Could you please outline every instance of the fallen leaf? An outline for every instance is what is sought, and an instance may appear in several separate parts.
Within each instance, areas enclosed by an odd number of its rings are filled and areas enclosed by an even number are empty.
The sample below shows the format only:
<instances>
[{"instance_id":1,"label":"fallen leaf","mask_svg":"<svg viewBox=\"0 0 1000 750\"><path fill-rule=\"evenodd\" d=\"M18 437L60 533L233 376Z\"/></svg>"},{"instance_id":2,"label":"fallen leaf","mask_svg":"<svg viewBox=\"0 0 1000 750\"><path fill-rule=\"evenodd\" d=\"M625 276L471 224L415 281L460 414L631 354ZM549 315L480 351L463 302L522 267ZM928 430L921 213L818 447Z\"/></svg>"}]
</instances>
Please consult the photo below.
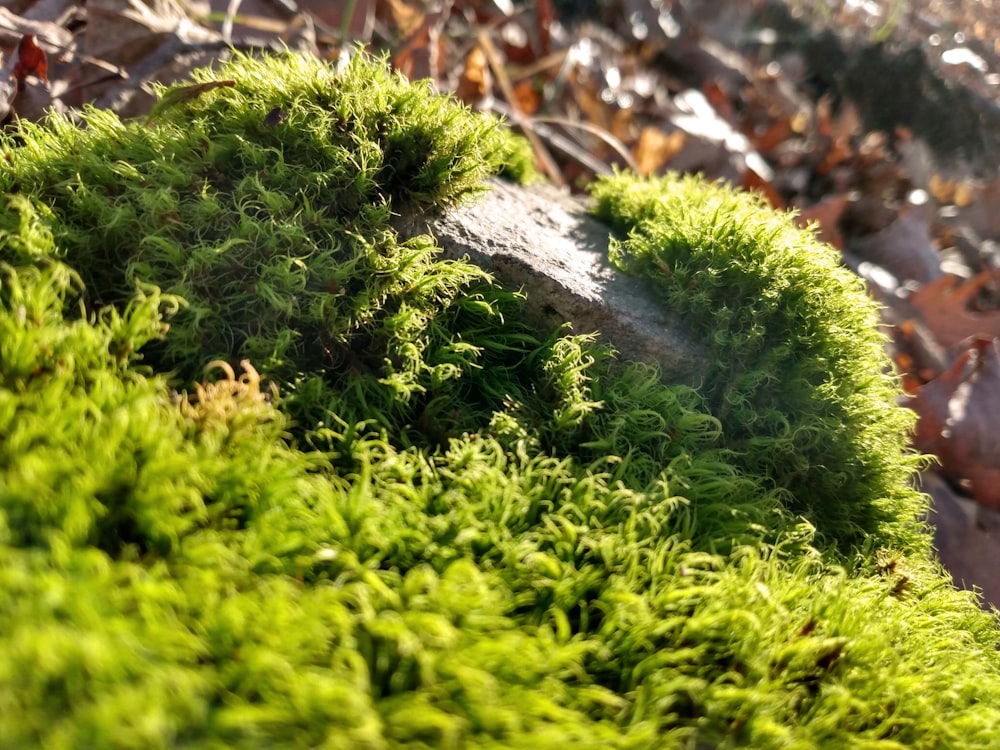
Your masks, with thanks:
<instances>
[{"instance_id":1,"label":"fallen leaf","mask_svg":"<svg viewBox=\"0 0 1000 750\"><path fill-rule=\"evenodd\" d=\"M878 232L854 238L849 243L850 250L860 258L878 264L903 281L911 280L920 283L932 281L941 275L940 255L934 246L928 223L912 210L904 208L888 226Z\"/></svg>"},{"instance_id":2,"label":"fallen leaf","mask_svg":"<svg viewBox=\"0 0 1000 750\"><path fill-rule=\"evenodd\" d=\"M551 40L552 34L552 26L558 23L558 16L552 0L537 0L536 4L536 10L538 31L537 31L540 43L540 54L545 55L550 51L552 44Z\"/></svg>"},{"instance_id":3,"label":"fallen leaf","mask_svg":"<svg viewBox=\"0 0 1000 750\"><path fill-rule=\"evenodd\" d=\"M543 102L542 98L533 80L524 80L514 86L515 101L518 110L527 115L533 115L537 113L541 107Z\"/></svg>"},{"instance_id":4,"label":"fallen leaf","mask_svg":"<svg viewBox=\"0 0 1000 750\"><path fill-rule=\"evenodd\" d=\"M676 130L668 134L658 128L650 126L643 128L633 152L640 174L645 176L656 172L684 147L686 136L682 130Z\"/></svg>"},{"instance_id":5,"label":"fallen leaf","mask_svg":"<svg viewBox=\"0 0 1000 750\"><path fill-rule=\"evenodd\" d=\"M752 144L760 153L768 154L774 150L788 139L793 132L792 123L791 119L782 117L776 120L772 123L760 133L755 133L752 137Z\"/></svg>"},{"instance_id":6,"label":"fallen leaf","mask_svg":"<svg viewBox=\"0 0 1000 750\"><path fill-rule=\"evenodd\" d=\"M411 80L415 80L428 78L435 81L439 80L441 72L441 46L443 42L443 31L450 12L451 0L438 0L434 3L416 4L419 11L400 2L390 3L399 13L406 14L406 27L401 27L405 35L404 39L391 58L392 66Z\"/></svg>"},{"instance_id":7,"label":"fallen leaf","mask_svg":"<svg viewBox=\"0 0 1000 750\"><path fill-rule=\"evenodd\" d=\"M491 92L491 76L486 55L482 48L477 45L469 53L466 57L462 73L455 91L455 95L464 102L471 105L481 101Z\"/></svg>"},{"instance_id":8,"label":"fallen leaf","mask_svg":"<svg viewBox=\"0 0 1000 750\"><path fill-rule=\"evenodd\" d=\"M29 75L34 75L48 85L47 72L47 60L45 52L37 45L34 34L26 34L21 39L16 50L4 68L0 69L0 121L5 120L12 110L14 101Z\"/></svg>"},{"instance_id":9,"label":"fallen leaf","mask_svg":"<svg viewBox=\"0 0 1000 750\"><path fill-rule=\"evenodd\" d=\"M22 81L29 75L34 75L48 85L48 79L47 75L48 69L47 57L43 49L39 47L33 34L23 36L18 46L14 65L11 74L15 79Z\"/></svg>"},{"instance_id":10,"label":"fallen leaf","mask_svg":"<svg viewBox=\"0 0 1000 750\"><path fill-rule=\"evenodd\" d=\"M942 563L951 575L956 586L968 590L978 590L982 605L987 608L991 606L1000 607L1000 514L958 494L948 482L935 471L924 471L920 477L920 490L931 497L932 510L929 518L934 528L934 546Z\"/></svg>"},{"instance_id":11,"label":"fallen leaf","mask_svg":"<svg viewBox=\"0 0 1000 750\"><path fill-rule=\"evenodd\" d=\"M844 248L844 240L839 228L839 223L848 202L848 196L843 194L826 197L813 205L799 210L796 216L796 221L800 227L814 226L819 239L839 249Z\"/></svg>"},{"instance_id":12,"label":"fallen leaf","mask_svg":"<svg viewBox=\"0 0 1000 750\"><path fill-rule=\"evenodd\" d=\"M949 223L967 226L981 237L1000 239L1000 175L980 186L973 202L969 205L958 209L958 213Z\"/></svg>"},{"instance_id":13,"label":"fallen leaf","mask_svg":"<svg viewBox=\"0 0 1000 750\"><path fill-rule=\"evenodd\" d=\"M969 302L995 278L995 272L987 270L966 281L947 273L911 292L907 298L890 303L904 319L915 316L919 318L932 334L937 343L945 348L953 347L970 337L978 335L992 338L1000 335L1000 311L977 311L970 309Z\"/></svg>"},{"instance_id":14,"label":"fallen leaf","mask_svg":"<svg viewBox=\"0 0 1000 750\"><path fill-rule=\"evenodd\" d=\"M782 210L787 207L787 203L777 189L766 179L765 179L752 168L748 166L744 172L741 185L744 190L756 192L764 196L770 205L776 209Z\"/></svg>"},{"instance_id":15,"label":"fallen leaf","mask_svg":"<svg viewBox=\"0 0 1000 750\"><path fill-rule=\"evenodd\" d=\"M1000 338L974 337L967 342L966 348L947 371L918 390L908 405L918 413L919 417L913 443L918 450L935 454L940 459L942 471L980 504L990 508L1000 509L1000 433L995 429L1000 420Z\"/></svg>"},{"instance_id":16,"label":"fallen leaf","mask_svg":"<svg viewBox=\"0 0 1000 750\"><path fill-rule=\"evenodd\" d=\"M937 174L933 174L929 180L928 190L940 204L950 204L960 207L969 206L975 199L975 187L966 182L955 180L948 180Z\"/></svg>"},{"instance_id":17,"label":"fallen leaf","mask_svg":"<svg viewBox=\"0 0 1000 750\"><path fill-rule=\"evenodd\" d=\"M275 107L267 113L263 121L263 126L270 128L276 127L286 120L290 114L279 107Z\"/></svg>"}]
</instances>

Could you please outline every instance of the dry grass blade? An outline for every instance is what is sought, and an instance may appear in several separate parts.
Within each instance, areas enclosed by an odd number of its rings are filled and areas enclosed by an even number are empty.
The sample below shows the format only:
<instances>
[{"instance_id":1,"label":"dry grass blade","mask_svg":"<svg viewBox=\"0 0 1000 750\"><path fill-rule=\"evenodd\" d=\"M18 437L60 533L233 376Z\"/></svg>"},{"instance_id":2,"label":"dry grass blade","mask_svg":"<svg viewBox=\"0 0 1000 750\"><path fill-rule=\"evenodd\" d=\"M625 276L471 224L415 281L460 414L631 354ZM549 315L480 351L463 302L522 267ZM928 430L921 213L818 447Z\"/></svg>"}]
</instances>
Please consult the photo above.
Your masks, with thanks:
<instances>
[{"instance_id":1,"label":"dry grass blade","mask_svg":"<svg viewBox=\"0 0 1000 750\"><path fill-rule=\"evenodd\" d=\"M505 100L510 104L510 119L521 128L531 144L538 162L542 170L552 181L557 187L565 187L566 183L559 168L545 146L531 127L529 120L516 109L516 97L512 85L495 47L488 35L482 30L478 30L477 39L484 52Z\"/></svg>"}]
</instances>

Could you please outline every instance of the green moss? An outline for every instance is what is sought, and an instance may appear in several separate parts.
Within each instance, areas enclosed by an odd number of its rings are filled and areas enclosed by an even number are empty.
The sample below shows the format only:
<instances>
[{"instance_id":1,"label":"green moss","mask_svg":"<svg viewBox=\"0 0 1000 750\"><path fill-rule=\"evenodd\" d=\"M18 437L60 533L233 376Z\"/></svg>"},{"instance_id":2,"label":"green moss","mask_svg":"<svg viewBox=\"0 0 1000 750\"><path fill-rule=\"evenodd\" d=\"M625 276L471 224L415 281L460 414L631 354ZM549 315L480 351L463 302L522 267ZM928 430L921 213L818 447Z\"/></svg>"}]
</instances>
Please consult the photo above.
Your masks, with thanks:
<instances>
[{"instance_id":1,"label":"green moss","mask_svg":"<svg viewBox=\"0 0 1000 750\"><path fill-rule=\"evenodd\" d=\"M994 747L1000 709L997 621L951 585L929 556L919 497L907 485L916 460L905 451L906 416L895 408L871 305L823 247L747 198L691 181L636 182L621 175L596 187L596 211L629 233L615 252L621 265L652 277L670 303L717 341L717 357L701 390L665 385L652 366L621 362L591 337L534 330L521 315L521 298L467 263L442 261L431 237L400 238L388 222L392 211L433 209L477 190L510 159L511 143L497 124L387 74L381 64L359 56L343 71L292 57L258 61L240 58L212 76L236 82L210 90L175 89L147 124L89 111L81 129L60 118L4 136L0 242L0 747L278 747Z\"/></svg>"},{"instance_id":2,"label":"green moss","mask_svg":"<svg viewBox=\"0 0 1000 750\"><path fill-rule=\"evenodd\" d=\"M788 217L765 209L759 198L691 178L668 177L643 181L622 174L599 181L593 188L596 214L623 233L612 246L612 258L621 269L650 277L667 305L680 312L711 349L712 360L702 387L747 472L769 476L777 486L789 489L792 510L806 513L832 542L857 544L863 534L899 534L900 519L913 518L921 511L921 500L908 486L919 460L907 452L907 438L915 418L910 411L895 407L898 389L878 326L877 306L865 295L863 283L840 264L835 250L819 242L812 233L796 228ZM915 537L904 533L906 544L915 544Z\"/></svg>"}]
</instances>

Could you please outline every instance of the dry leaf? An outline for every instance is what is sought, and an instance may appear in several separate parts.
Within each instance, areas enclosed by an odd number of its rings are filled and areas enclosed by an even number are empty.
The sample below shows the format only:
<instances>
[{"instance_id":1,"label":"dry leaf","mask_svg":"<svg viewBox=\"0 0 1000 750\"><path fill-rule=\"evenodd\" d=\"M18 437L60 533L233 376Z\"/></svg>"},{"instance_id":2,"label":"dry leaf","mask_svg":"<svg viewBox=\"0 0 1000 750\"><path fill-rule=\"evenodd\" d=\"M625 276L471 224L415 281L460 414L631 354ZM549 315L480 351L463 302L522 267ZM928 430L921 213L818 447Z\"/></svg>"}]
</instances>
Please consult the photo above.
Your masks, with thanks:
<instances>
[{"instance_id":1,"label":"dry leaf","mask_svg":"<svg viewBox=\"0 0 1000 750\"><path fill-rule=\"evenodd\" d=\"M642 131L633 152L640 174L645 176L656 172L683 148L687 137L683 131L676 130L668 134L655 127L646 127Z\"/></svg>"},{"instance_id":2,"label":"dry leaf","mask_svg":"<svg viewBox=\"0 0 1000 750\"><path fill-rule=\"evenodd\" d=\"M848 196L843 194L826 197L814 205L799 210L795 218L800 227L815 226L817 235L820 240L840 249L844 248L844 240L839 228L840 221L848 202Z\"/></svg>"},{"instance_id":3,"label":"dry leaf","mask_svg":"<svg viewBox=\"0 0 1000 750\"><path fill-rule=\"evenodd\" d=\"M491 74L489 70L486 54L481 47L476 45L466 57L462 73L455 91L455 95L464 102L471 105L480 102L490 93L492 86Z\"/></svg>"},{"instance_id":4,"label":"dry leaf","mask_svg":"<svg viewBox=\"0 0 1000 750\"><path fill-rule=\"evenodd\" d=\"M17 50L11 57L6 66L0 70L0 121L4 120L11 112L14 99L16 98L27 77L33 75L47 84L47 60L45 52L37 45L34 34L26 34L20 40Z\"/></svg>"},{"instance_id":5,"label":"dry leaf","mask_svg":"<svg viewBox=\"0 0 1000 750\"><path fill-rule=\"evenodd\" d=\"M533 115L537 113L541 107L543 100L533 80L524 80L514 86L514 100L518 110L527 115Z\"/></svg>"},{"instance_id":6,"label":"dry leaf","mask_svg":"<svg viewBox=\"0 0 1000 750\"><path fill-rule=\"evenodd\" d=\"M914 211L905 207L889 225L880 231L852 239L849 244L850 250L860 258L881 266L902 281L915 281L923 284L941 276L941 263L938 250L934 247L928 224Z\"/></svg>"},{"instance_id":7,"label":"dry leaf","mask_svg":"<svg viewBox=\"0 0 1000 750\"><path fill-rule=\"evenodd\" d=\"M418 4L420 15L412 15L414 8L409 8L411 15L407 16L404 42L397 47L391 59L392 66L411 80L426 79L437 81L441 78L442 68L442 48L445 44L442 33L451 9L451 0L438 0L434 3ZM400 2L392 2L393 7L402 14L407 5Z\"/></svg>"},{"instance_id":8,"label":"dry leaf","mask_svg":"<svg viewBox=\"0 0 1000 750\"><path fill-rule=\"evenodd\" d=\"M965 207L971 204L975 199L975 187L965 182L954 180L948 180L937 174L933 174L929 179L928 190L939 203L955 205L959 207Z\"/></svg>"},{"instance_id":9,"label":"dry leaf","mask_svg":"<svg viewBox=\"0 0 1000 750\"><path fill-rule=\"evenodd\" d=\"M147 118L146 125L150 124L166 110L185 102L190 101L208 92L218 88L235 86L237 81L230 79L223 79L209 82L172 87L159 99Z\"/></svg>"},{"instance_id":10,"label":"dry leaf","mask_svg":"<svg viewBox=\"0 0 1000 750\"><path fill-rule=\"evenodd\" d=\"M982 238L989 238L1000 239L1000 175L980 187L977 192L976 199L971 205L960 208L957 215L950 223L967 226Z\"/></svg>"},{"instance_id":11,"label":"dry leaf","mask_svg":"<svg viewBox=\"0 0 1000 750\"><path fill-rule=\"evenodd\" d=\"M943 472L979 503L990 508L1000 508L1000 432L996 428L1000 419L1000 339L975 336L946 372L917 391L909 405L920 415L913 442L919 450L935 454L940 459Z\"/></svg>"},{"instance_id":12,"label":"dry leaf","mask_svg":"<svg viewBox=\"0 0 1000 750\"><path fill-rule=\"evenodd\" d=\"M939 558L952 577L956 586L968 590L979 589L984 606L1000 607L1000 514L957 494L947 481L934 471L924 471L920 478L920 490L931 496L932 512L929 519L934 527L934 545Z\"/></svg>"},{"instance_id":13,"label":"dry leaf","mask_svg":"<svg viewBox=\"0 0 1000 750\"><path fill-rule=\"evenodd\" d=\"M20 41L11 75L22 82L29 75L34 75L48 85L47 71L48 67L46 53L37 45L34 34L27 34Z\"/></svg>"},{"instance_id":14,"label":"dry leaf","mask_svg":"<svg viewBox=\"0 0 1000 750\"><path fill-rule=\"evenodd\" d=\"M764 196L770 205L775 209L784 210L787 206L787 202L777 189L772 185L770 181L764 178L760 175L752 168L748 166L744 172L741 185L744 190L756 192Z\"/></svg>"},{"instance_id":15,"label":"dry leaf","mask_svg":"<svg viewBox=\"0 0 1000 750\"><path fill-rule=\"evenodd\" d=\"M279 107L275 107L267 113L263 121L263 125L269 128L273 128L278 126L288 118L289 113Z\"/></svg>"},{"instance_id":16,"label":"dry leaf","mask_svg":"<svg viewBox=\"0 0 1000 750\"><path fill-rule=\"evenodd\" d=\"M903 301L889 303L900 312L910 312L902 318L916 316L928 329L943 348L952 348L971 336L979 335L992 338L1000 335L1000 311L977 312L969 308L969 302L987 285L996 278L993 271L984 271L966 282L951 274L946 274L914 291Z\"/></svg>"}]
</instances>

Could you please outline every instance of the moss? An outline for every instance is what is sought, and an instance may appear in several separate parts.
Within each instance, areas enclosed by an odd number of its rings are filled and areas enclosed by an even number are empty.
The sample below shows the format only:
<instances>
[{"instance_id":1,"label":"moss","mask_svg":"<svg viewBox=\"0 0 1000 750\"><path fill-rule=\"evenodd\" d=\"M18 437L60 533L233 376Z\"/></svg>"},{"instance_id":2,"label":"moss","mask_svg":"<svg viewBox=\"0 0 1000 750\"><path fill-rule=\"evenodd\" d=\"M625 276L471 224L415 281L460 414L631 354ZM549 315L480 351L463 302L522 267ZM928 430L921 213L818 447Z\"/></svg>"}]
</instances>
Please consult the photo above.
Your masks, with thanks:
<instances>
[{"instance_id":1,"label":"moss","mask_svg":"<svg viewBox=\"0 0 1000 750\"><path fill-rule=\"evenodd\" d=\"M917 543L899 522L922 512L922 500L908 487L920 460L908 452L907 441L915 416L896 406L898 388L880 331L877 307L866 295L862 281L841 266L836 251L818 241L813 233L796 228L789 217L767 210L759 198L687 176L642 180L621 173L593 185L594 211L623 234L612 246L612 260L625 271L649 277L666 304L683 315L696 334L709 344L712 359L702 388L746 471L768 476L775 485L789 490L789 508L808 515L830 542L858 544L863 535L886 534L891 543Z\"/></svg>"},{"instance_id":2,"label":"moss","mask_svg":"<svg viewBox=\"0 0 1000 750\"><path fill-rule=\"evenodd\" d=\"M236 61L213 75L234 85L174 90L147 124L90 111L80 129L59 118L5 135L0 220L0 616L0 747L692 747L993 747L1000 710L996 621L951 585L929 555L905 446L906 419L894 407L870 304L823 248L750 200L698 182L610 180L596 187L596 211L630 233L615 252L621 265L646 275L720 347L702 390L665 385L652 366L621 361L591 337L535 330L522 318L521 299L469 264L442 261L431 237L399 238L388 222L392 211L433 209L477 190L509 160L511 142L494 123L389 75L380 63L358 56L344 71L292 57Z\"/></svg>"}]
</instances>

